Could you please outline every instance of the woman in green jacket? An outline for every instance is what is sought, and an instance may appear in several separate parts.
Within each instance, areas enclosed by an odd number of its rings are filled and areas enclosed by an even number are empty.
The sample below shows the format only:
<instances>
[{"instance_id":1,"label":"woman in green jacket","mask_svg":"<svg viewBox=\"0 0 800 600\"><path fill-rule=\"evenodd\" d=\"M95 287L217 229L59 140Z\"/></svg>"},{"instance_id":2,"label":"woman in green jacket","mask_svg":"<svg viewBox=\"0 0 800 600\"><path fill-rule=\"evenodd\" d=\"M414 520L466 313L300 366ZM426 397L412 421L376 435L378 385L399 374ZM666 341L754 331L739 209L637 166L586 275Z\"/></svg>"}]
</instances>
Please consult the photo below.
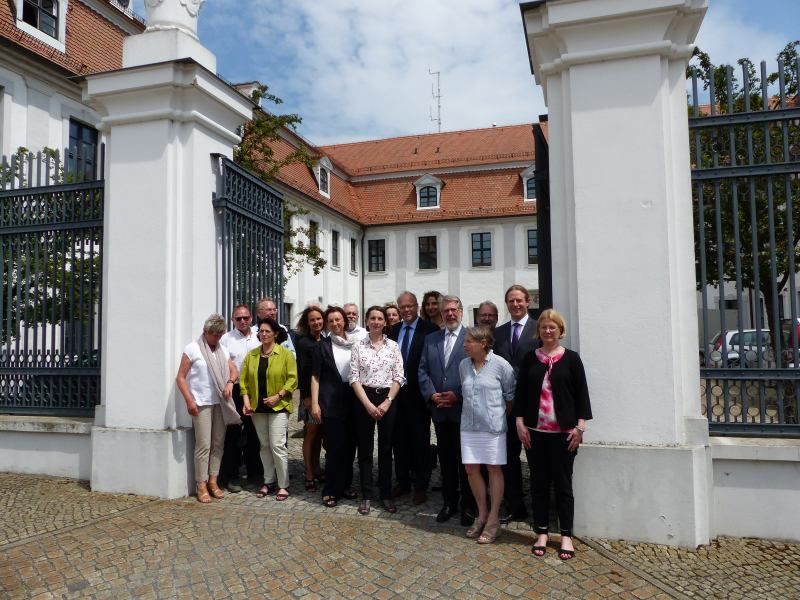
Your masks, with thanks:
<instances>
[{"instance_id":1,"label":"woman in green jacket","mask_svg":"<svg viewBox=\"0 0 800 600\"><path fill-rule=\"evenodd\" d=\"M292 352L280 345L287 334L273 318L259 320L258 335L262 345L248 353L243 362L240 377L240 390L243 401L243 414L252 416L253 424L259 438L261 459L264 469L265 481L256 496L262 498L269 494L276 481L266 482L277 475L277 489L276 500L282 501L289 497L288 454L286 443L288 427L288 416L292 409L292 394L297 387L298 380L296 363Z\"/></svg>"}]
</instances>

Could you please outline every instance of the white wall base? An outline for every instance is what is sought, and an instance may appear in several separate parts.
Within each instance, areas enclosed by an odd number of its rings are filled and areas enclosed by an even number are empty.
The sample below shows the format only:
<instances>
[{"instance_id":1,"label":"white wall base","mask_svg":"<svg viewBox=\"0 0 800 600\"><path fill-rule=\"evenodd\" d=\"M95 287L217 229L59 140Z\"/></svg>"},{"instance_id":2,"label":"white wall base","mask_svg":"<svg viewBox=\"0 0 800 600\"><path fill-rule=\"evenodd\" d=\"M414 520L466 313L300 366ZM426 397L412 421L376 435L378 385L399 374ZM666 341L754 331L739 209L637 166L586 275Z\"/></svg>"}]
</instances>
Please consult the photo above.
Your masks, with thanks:
<instances>
[{"instance_id":1,"label":"white wall base","mask_svg":"<svg viewBox=\"0 0 800 600\"><path fill-rule=\"evenodd\" d=\"M91 469L91 486L93 491L116 493L128 493L165 498L178 498L187 496L194 488L193 467L193 449L194 445L193 430L184 428L163 430L129 429L93 427L91 434L91 448L93 459Z\"/></svg>"},{"instance_id":2,"label":"white wall base","mask_svg":"<svg viewBox=\"0 0 800 600\"><path fill-rule=\"evenodd\" d=\"M593 537L647 542L693 548L709 542L710 537L708 488L711 470L710 455L706 446L661 447L596 445L587 444L581 446L574 468L574 487L576 507L575 534Z\"/></svg>"},{"instance_id":3,"label":"white wall base","mask_svg":"<svg viewBox=\"0 0 800 600\"><path fill-rule=\"evenodd\" d=\"M713 483L712 524L714 536L725 535L739 537L755 537L800 542L800 519L797 512L800 501L800 439L732 438L711 438L711 449L713 460Z\"/></svg>"},{"instance_id":4,"label":"white wall base","mask_svg":"<svg viewBox=\"0 0 800 600\"><path fill-rule=\"evenodd\" d=\"M0 472L7 472L65 477L83 480L88 480L91 475L91 465L92 449L90 433L93 419L23 416L12 416L2 415L0 419Z\"/></svg>"}]
</instances>

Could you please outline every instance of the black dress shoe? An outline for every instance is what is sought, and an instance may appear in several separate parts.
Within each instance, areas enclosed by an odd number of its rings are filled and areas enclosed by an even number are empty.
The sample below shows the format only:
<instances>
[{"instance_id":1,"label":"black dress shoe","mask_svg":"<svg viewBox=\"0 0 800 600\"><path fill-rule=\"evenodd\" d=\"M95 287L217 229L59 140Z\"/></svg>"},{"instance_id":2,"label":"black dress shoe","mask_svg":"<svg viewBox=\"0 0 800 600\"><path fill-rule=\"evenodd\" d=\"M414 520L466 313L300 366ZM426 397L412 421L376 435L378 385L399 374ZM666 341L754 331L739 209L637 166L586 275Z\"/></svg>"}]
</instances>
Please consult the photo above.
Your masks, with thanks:
<instances>
[{"instance_id":1,"label":"black dress shoe","mask_svg":"<svg viewBox=\"0 0 800 600\"><path fill-rule=\"evenodd\" d=\"M436 517L436 521L440 523L447 522L452 516L458 512L458 509L449 507L445 505L439 512Z\"/></svg>"},{"instance_id":2,"label":"black dress shoe","mask_svg":"<svg viewBox=\"0 0 800 600\"><path fill-rule=\"evenodd\" d=\"M511 522L512 518L512 516L511 512L506 509L503 509L500 514L499 517L499 522L504 525L505 525Z\"/></svg>"}]
</instances>

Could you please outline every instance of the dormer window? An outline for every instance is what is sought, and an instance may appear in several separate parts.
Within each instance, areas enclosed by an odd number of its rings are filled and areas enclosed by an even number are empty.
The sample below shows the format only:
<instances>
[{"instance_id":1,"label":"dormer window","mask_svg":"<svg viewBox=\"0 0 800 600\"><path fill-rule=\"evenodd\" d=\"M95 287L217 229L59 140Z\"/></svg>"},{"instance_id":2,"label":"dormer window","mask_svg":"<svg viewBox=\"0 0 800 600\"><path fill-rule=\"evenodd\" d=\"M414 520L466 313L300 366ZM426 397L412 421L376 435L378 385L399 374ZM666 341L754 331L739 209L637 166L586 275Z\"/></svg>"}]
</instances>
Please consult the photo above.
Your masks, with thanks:
<instances>
[{"instance_id":1,"label":"dormer window","mask_svg":"<svg viewBox=\"0 0 800 600\"><path fill-rule=\"evenodd\" d=\"M536 188L535 165L531 165L520 174L523 183L524 201L536 201Z\"/></svg>"},{"instance_id":2,"label":"dormer window","mask_svg":"<svg viewBox=\"0 0 800 600\"><path fill-rule=\"evenodd\" d=\"M21 30L62 52L65 52L65 16L67 12L67 0L15 0L16 5L17 27Z\"/></svg>"},{"instance_id":3,"label":"dormer window","mask_svg":"<svg viewBox=\"0 0 800 600\"><path fill-rule=\"evenodd\" d=\"M314 174L318 184L318 189L320 194L330 199L330 176L332 169L332 165L330 161L327 157L323 157L313 166Z\"/></svg>"},{"instance_id":4,"label":"dormer window","mask_svg":"<svg viewBox=\"0 0 800 600\"><path fill-rule=\"evenodd\" d=\"M425 175L414 182L417 194L417 210L423 210L436 209L440 208L441 200L441 193L443 185L443 181L431 175Z\"/></svg>"}]
</instances>

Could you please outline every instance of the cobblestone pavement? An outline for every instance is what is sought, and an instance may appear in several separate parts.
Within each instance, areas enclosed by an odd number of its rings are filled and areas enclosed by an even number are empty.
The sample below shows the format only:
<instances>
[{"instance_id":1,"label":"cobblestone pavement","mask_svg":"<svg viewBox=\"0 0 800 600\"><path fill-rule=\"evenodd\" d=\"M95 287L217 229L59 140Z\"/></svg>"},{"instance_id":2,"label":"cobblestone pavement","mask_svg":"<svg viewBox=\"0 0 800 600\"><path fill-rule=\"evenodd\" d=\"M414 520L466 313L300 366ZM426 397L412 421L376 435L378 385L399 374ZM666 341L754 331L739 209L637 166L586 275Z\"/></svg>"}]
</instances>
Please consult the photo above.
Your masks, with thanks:
<instances>
[{"instance_id":1,"label":"cobblestone pavement","mask_svg":"<svg viewBox=\"0 0 800 600\"><path fill-rule=\"evenodd\" d=\"M84 481L0 473L0 599L42 598L359 598L495 598L499 597L550 598L800 598L800 545L752 540L721 539L695 552L652 545L590 540L579 541L575 560L559 562L554 542L545 559L535 559L530 552L532 535L527 524L513 523L492 546L481 546L465 538L458 522L439 525L433 518L441 503L436 492L426 504L415 508L404 497L395 516L374 508L368 517L357 515L355 502L344 501L333 510L320 505L318 493L304 492L299 439L291 438L292 495L286 502L256 498L251 491L227 495L225 499L205 507L192 498L170 501L123 495L91 493Z\"/></svg>"}]
</instances>

